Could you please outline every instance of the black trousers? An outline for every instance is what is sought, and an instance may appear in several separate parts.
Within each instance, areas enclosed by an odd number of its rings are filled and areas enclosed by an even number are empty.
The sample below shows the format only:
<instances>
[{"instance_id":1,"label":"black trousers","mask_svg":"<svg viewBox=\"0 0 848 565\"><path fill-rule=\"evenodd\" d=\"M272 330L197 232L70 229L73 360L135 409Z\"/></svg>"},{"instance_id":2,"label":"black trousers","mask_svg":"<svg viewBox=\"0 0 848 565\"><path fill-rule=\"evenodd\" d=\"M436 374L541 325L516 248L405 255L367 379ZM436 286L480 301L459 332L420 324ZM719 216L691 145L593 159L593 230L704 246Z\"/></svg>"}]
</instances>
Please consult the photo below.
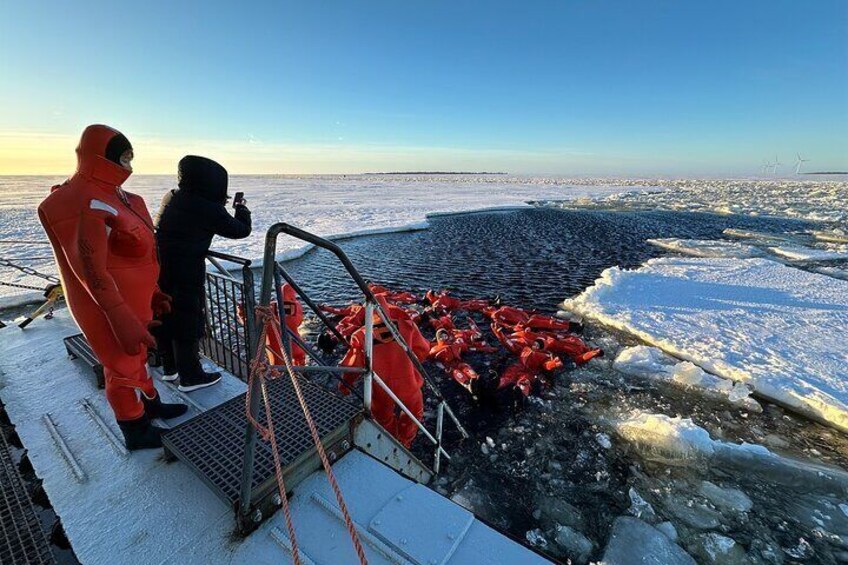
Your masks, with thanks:
<instances>
[{"instance_id":1,"label":"black trousers","mask_svg":"<svg viewBox=\"0 0 848 565\"><path fill-rule=\"evenodd\" d=\"M205 299L203 287L178 287L169 289L173 299L172 312L162 317L162 325L154 329L154 334L161 357L164 375L171 375L177 372L183 377L190 379L204 374L199 358L199 342L205 331Z\"/></svg>"},{"instance_id":2,"label":"black trousers","mask_svg":"<svg viewBox=\"0 0 848 565\"><path fill-rule=\"evenodd\" d=\"M204 374L199 358L199 339L188 339L166 338L156 334L157 348L161 356L163 373L168 376L178 372L183 377L189 378Z\"/></svg>"}]
</instances>

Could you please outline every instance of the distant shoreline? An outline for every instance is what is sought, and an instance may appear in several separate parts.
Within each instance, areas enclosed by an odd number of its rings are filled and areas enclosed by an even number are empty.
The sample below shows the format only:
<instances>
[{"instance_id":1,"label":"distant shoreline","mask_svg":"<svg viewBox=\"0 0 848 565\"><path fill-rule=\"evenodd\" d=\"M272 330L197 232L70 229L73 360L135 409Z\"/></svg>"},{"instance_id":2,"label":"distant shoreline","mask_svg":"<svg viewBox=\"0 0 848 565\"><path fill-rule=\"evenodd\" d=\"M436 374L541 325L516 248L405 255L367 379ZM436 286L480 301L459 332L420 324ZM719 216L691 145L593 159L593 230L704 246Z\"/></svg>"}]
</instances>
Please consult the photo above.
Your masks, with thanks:
<instances>
[{"instance_id":1,"label":"distant shoreline","mask_svg":"<svg viewBox=\"0 0 848 565\"><path fill-rule=\"evenodd\" d=\"M848 171L823 171L821 172L807 172L801 174L810 175L848 175Z\"/></svg>"},{"instance_id":2,"label":"distant shoreline","mask_svg":"<svg viewBox=\"0 0 848 565\"><path fill-rule=\"evenodd\" d=\"M359 173L365 175L506 175L509 173L503 172L466 172L436 171L402 171L400 172L379 172Z\"/></svg>"}]
</instances>

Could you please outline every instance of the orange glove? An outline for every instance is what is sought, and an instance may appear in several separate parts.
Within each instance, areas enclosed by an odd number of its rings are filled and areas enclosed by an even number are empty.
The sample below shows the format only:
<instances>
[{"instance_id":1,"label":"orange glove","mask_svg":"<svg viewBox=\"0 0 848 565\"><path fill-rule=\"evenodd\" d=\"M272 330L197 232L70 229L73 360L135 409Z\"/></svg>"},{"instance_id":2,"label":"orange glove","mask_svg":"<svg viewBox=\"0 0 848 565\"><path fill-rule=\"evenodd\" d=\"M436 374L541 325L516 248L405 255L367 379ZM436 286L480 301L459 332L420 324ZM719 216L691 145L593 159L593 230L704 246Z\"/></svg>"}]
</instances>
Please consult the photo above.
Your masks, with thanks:
<instances>
[{"instance_id":1,"label":"orange glove","mask_svg":"<svg viewBox=\"0 0 848 565\"><path fill-rule=\"evenodd\" d=\"M151 305L154 317L159 318L164 314L169 314L172 310L172 297L157 288L152 295Z\"/></svg>"},{"instance_id":2,"label":"orange glove","mask_svg":"<svg viewBox=\"0 0 848 565\"><path fill-rule=\"evenodd\" d=\"M143 345L149 347L155 347L155 340L148 330L125 303L121 303L105 311L105 313L114 335L120 344L123 351L129 355L136 355L140 353Z\"/></svg>"}]
</instances>

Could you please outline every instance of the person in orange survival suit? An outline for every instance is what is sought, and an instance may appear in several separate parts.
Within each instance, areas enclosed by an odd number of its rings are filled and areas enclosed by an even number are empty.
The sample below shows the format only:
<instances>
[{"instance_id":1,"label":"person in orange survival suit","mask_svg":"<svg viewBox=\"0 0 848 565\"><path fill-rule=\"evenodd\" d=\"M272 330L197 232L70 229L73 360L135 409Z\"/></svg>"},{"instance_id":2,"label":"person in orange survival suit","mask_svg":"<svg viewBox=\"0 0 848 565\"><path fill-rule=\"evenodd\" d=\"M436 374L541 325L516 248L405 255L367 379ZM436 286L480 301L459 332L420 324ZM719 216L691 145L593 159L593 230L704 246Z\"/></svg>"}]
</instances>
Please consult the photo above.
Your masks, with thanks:
<instances>
[{"instance_id":1,"label":"person in orange survival suit","mask_svg":"<svg viewBox=\"0 0 848 565\"><path fill-rule=\"evenodd\" d=\"M297 298L296 292L288 283L284 283L281 288L286 325L291 330L297 335L299 335L298 330L304 319L303 308ZM271 351L268 353L269 359L274 365L283 365L284 363L281 352L282 350L282 344L273 332L267 331L266 343ZM292 341L291 344L291 362L297 366L302 366L306 364L306 352ZM275 311L275 317L279 323L276 310Z\"/></svg>"},{"instance_id":2,"label":"person in orange survival suit","mask_svg":"<svg viewBox=\"0 0 848 565\"><path fill-rule=\"evenodd\" d=\"M104 125L93 125L86 128L77 147L78 165L76 173L62 184L53 187L51 193L38 207L39 218L50 240L62 279L66 300L72 314L104 368L106 395L130 450L161 447L161 429L150 423L150 418L173 418L185 413L187 405L162 403L146 368L147 348L156 344L147 328L153 324L154 313L160 315L170 309L170 298L159 291L156 283L159 272L151 218L142 198L122 190L121 185L131 174L132 147L124 134Z\"/></svg>"},{"instance_id":3,"label":"person in orange survival suit","mask_svg":"<svg viewBox=\"0 0 848 565\"><path fill-rule=\"evenodd\" d=\"M421 389L425 382L401 346L393 337L379 316L375 313L373 331L374 344L372 365L374 370L406 407L420 420L423 416L423 397ZM408 448L418 433L417 425L397 407L394 402L380 386L375 383L372 389L372 415L376 421ZM403 309L389 304L383 296L376 296L377 300L419 361L426 359L430 351L430 344ZM340 365L351 367L365 367L365 328L359 328L351 337L351 347ZM339 387L346 394L359 377L359 373L348 373L343 376L344 383Z\"/></svg>"},{"instance_id":4,"label":"person in orange survival suit","mask_svg":"<svg viewBox=\"0 0 848 565\"><path fill-rule=\"evenodd\" d=\"M468 364L462 361L461 357L464 352L469 350L468 344L461 340L455 340L446 329L439 329L436 333L436 342L430 350L430 357L459 384L472 393L473 384L479 377L476 371Z\"/></svg>"}]
</instances>

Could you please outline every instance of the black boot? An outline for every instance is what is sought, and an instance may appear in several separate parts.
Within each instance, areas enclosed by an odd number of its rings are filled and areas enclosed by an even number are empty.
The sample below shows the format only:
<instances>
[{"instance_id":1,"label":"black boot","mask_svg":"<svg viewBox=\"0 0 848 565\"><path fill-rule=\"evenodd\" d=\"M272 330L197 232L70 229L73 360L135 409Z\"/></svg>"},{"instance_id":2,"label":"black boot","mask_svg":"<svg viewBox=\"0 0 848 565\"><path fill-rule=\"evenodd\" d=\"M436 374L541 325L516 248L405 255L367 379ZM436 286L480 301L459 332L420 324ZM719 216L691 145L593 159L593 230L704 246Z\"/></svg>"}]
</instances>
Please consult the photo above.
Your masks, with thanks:
<instances>
[{"instance_id":1,"label":"black boot","mask_svg":"<svg viewBox=\"0 0 848 565\"><path fill-rule=\"evenodd\" d=\"M163 403L158 393L154 399L148 399L142 394L142 401L145 408L145 412L149 418L156 418L169 419L181 416L187 412L188 406L184 404L173 404Z\"/></svg>"},{"instance_id":2,"label":"black boot","mask_svg":"<svg viewBox=\"0 0 848 565\"><path fill-rule=\"evenodd\" d=\"M126 421L118 421L118 424L124 436L127 449L131 451L143 449L162 448L161 436L163 429L151 424L148 416L145 414L138 419Z\"/></svg>"},{"instance_id":3,"label":"black boot","mask_svg":"<svg viewBox=\"0 0 848 565\"><path fill-rule=\"evenodd\" d=\"M189 392L214 385L221 380L221 373L219 372L207 373L201 370L200 372L192 375L181 374L178 389L182 392Z\"/></svg>"}]
</instances>

